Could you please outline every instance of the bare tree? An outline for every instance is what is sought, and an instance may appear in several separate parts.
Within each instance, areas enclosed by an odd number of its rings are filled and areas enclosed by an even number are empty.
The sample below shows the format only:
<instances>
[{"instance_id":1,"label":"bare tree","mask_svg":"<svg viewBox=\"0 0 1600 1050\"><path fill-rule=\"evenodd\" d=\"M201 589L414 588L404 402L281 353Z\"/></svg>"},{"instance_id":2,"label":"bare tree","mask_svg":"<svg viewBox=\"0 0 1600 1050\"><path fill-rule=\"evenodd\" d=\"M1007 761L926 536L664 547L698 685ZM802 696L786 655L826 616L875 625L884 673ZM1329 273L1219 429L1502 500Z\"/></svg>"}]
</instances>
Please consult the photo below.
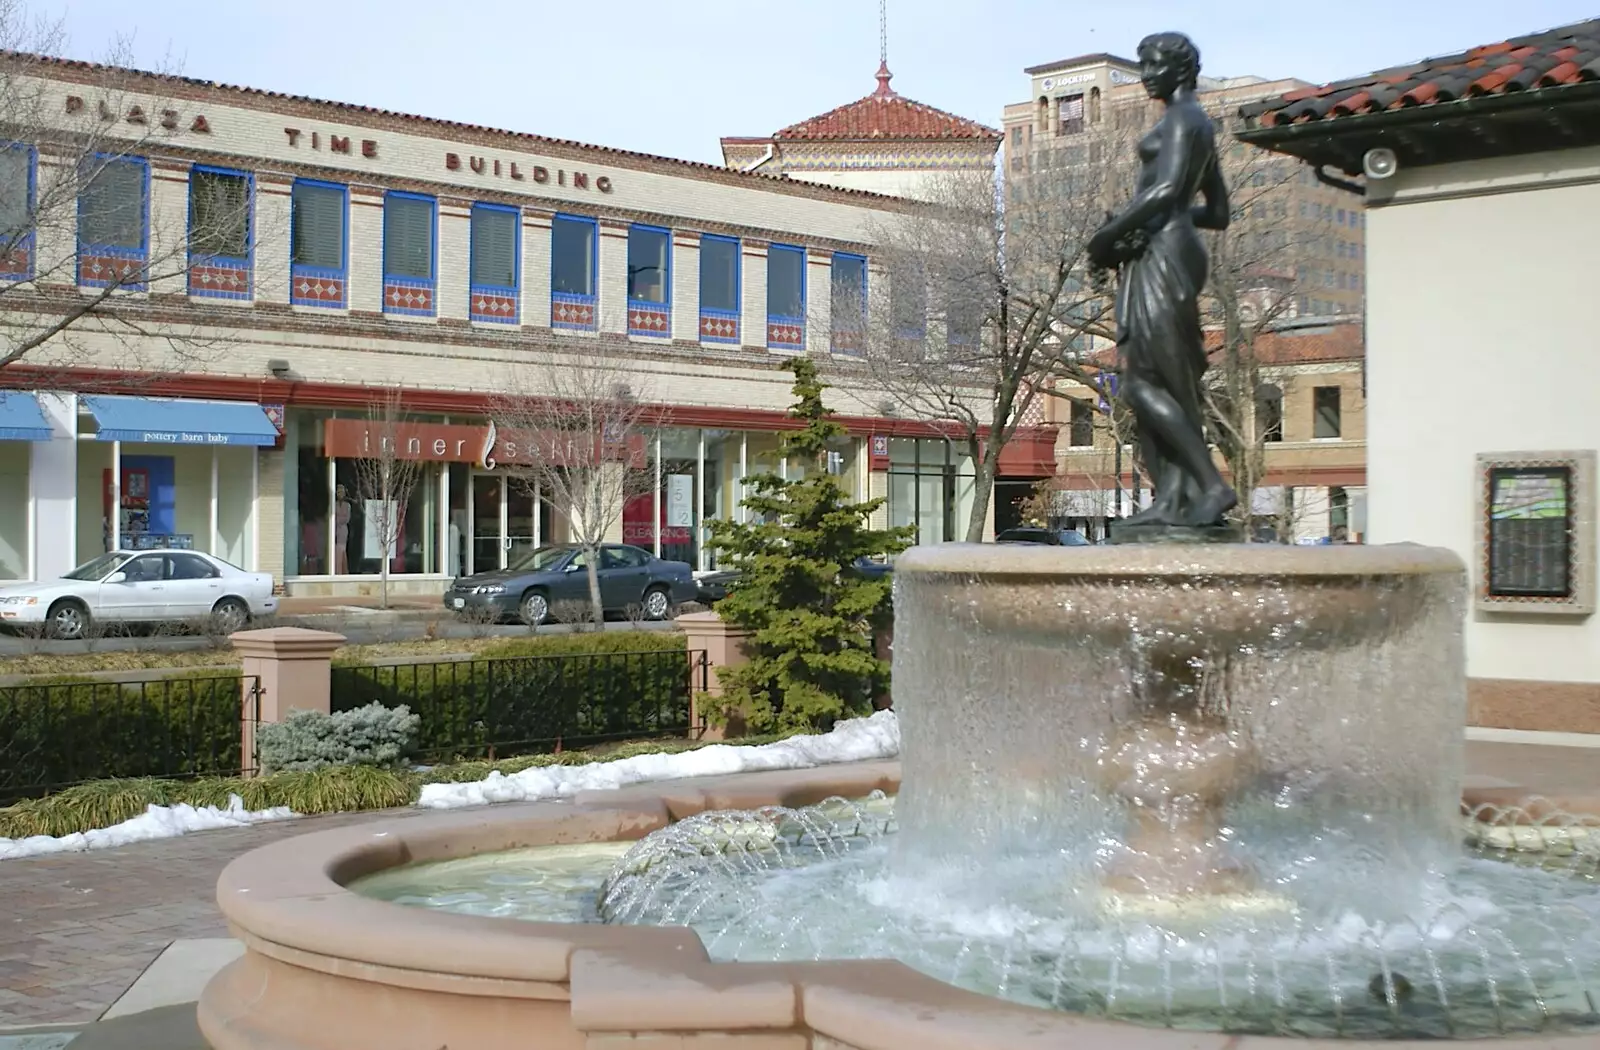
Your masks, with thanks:
<instances>
[{"instance_id":1,"label":"bare tree","mask_svg":"<svg viewBox=\"0 0 1600 1050\"><path fill-rule=\"evenodd\" d=\"M599 346L548 358L543 364L518 366L508 375L507 390L489 408L497 436L497 465L536 495L547 498L568 523L571 542L584 549L589 595L589 612L595 625L602 623L604 611L598 576L601 546L620 525L626 504L636 496L651 491L653 474L648 468L646 446L649 433L665 421L659 410L647 404L638 373L617 350ZM523 617L537 623L552 612L548 594L523 605Z\"/></svg>"},{"instance_id":2,"label":"bare tree","mask_svg":"<svg viewBox=\"0 0 1600 1050\"><path fill-rule=\"evenodd\" d=\"M368 405L367 455L354 463L358 496L361 500L366 533L376 542L380 564L380 608L389 608L389 578L392 564L400 554L409 502L422 475L422 465L412 445L415 440L399 387L385 391Z\"/></svg>"},{"instance_id":3,"label":"bare tree","mask_svg":"<svg viewBox=\"0 0 1600 1050\"><path fill-rule=\"evenodd\" d=\"M278 254L260 252L264 232L256 228L248 176L218 172L193 172L187 214L175 213L156 187L149 157L206 145L210 130L202 108L163 94L164 77L130 70L132 51L127 40L112 41L99 64L72 66L69 80L55 58L67 44L62 23L33 17L24 0L0 0L0 308L0 369L28 364L46 386L50 371L90 365L124 372L173 371L185 361L204 356L215 341L200 325L164 321L152 298L194 291L243 298L261 274L255 260Z\"/></svg>"},{"instance_id":4,"label":"bare tree","mask_svg":"<svg viewBox=\"0 0 1600 1050\"><path fill-rule=\"evenodd\" d=\"M967 542L981 541L1002 449L1061 378L1092 384L1104 369L1094 349L1113 336L1110 298L1090 282L1083 247L1098 227L1127 167L1115 147L1123 136L1111 131L1063 148L1039 150L999 185L990 173L951 173L931 183L925 206L881 219L874 232L888 277L869 283L864 360L873 385L904 413L939 426L972 457L976 496L964 531ZM838 314L842 298L836 294L833 309Z\"/></svg>"}]
</instances>

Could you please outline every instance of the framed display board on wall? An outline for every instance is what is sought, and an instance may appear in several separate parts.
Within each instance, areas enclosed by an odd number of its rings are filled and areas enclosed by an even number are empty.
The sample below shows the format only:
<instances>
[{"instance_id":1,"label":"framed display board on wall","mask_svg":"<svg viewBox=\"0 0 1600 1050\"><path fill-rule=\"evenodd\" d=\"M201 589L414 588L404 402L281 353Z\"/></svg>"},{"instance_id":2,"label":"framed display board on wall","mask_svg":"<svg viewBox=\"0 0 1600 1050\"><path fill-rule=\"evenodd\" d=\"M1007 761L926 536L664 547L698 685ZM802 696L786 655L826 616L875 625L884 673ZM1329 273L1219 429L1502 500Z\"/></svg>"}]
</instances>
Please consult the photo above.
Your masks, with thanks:
<instances>
[{"instance_id":1,"label":"framed display board on wall","mask_svg":"<svg viewBox=\"0 0 1600 1050\"><path fill-rule=\"evenodd\" d=\"M1596 452L1588 451L1487 453L1477 456L1477 543L1475 595L1478 609L1526 614L1585 615L1595 611L1596 539Z\"/></svg>"}]
</instances>

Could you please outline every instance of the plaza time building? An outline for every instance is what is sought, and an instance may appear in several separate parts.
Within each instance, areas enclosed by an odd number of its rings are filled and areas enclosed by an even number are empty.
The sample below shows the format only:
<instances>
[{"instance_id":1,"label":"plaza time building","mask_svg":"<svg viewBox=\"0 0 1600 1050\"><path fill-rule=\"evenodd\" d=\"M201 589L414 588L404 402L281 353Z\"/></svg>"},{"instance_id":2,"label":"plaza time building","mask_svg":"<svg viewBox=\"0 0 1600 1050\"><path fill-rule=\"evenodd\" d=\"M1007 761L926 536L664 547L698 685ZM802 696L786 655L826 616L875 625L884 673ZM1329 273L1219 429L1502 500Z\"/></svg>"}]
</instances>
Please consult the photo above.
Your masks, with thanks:
<instances>
[{"instance_id":1,"label":"plaza time building","mask_svg":"<svg viewBox=\"0 0 1600 1050\"><path fill-rule=\"evenodd\" d=\"M831 302L877 276L871 231L905 201L863 191L359 107L132 72L110 98L105 67L51 60L31 65L54 113L99 112L110 130L136 142L95 184L138 221L108 249L101 231L41 223L29 259L78 258L50 271L91 289L109 267L185 244L196 191L227 191L248 202L248 246L235 257L198 257L172 276L117 294L140 300L146 320L195 333L199 351L180 353L167 337L80 331L73 356L45 367L30 357L0 372L0 578L50 578L112 547L172 545L211 552L250 570L270 571L288 594L369 594L386 559L398 589L431 594L449 577L501 567L538 545L565 539L565 512L508 477L504 444L488 414L518 364L556 366L604 347L621 353L669 424L647 442L659 491L630 503L615 537L710 570L718 555L707 543L710 521L739 516L745 476L819 469L785 460L779 449L791 395L783 358L807 353L823 361L830 401L849 432L830 461L855 495L891 497L879 524L916 524L923 543L960 536L973 498L971 464L927 425L888 417L859 364L864 321L833 317ZM382 550L357 488L357 462L371 447L375 398L401 387L422 473L397 542ZM41 167L63 160L26 143L3 176L36 186ZM31 261L6 279L36 280ZM145 115L167 114L158 133Z\"/></svg>"}]
</instances>

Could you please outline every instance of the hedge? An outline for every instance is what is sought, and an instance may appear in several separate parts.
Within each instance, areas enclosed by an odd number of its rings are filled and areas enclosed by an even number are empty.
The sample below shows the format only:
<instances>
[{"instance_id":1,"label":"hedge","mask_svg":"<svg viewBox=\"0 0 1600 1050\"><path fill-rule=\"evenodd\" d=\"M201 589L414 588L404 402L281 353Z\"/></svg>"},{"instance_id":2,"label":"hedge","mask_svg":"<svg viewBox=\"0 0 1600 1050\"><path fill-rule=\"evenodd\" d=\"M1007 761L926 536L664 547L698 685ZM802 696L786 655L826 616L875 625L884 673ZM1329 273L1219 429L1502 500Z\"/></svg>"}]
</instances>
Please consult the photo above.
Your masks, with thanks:
<instances>
[{"instance_id":1,"label":"hedge","mask_svg":"<svg viewBox=\"0 0 1600 1050\"><path fill-rule=\"evenodd\" d=\"M74 676L52 676L0 688L0 802L31 795L48 788L96 778L161 776L178 777L241 772L241 676L235 671L199 669L148 681L121 683Z\"/></svg>"},{"instance_id":2,"label":"hedge","mask_svg":"<svg viewBox=\"0 0 1600 1050\"><path fill-rule=\"evenodd\" d=\"M333 677L332 710L339 713L376 702L388 707L406 706L419 717L418 754L428 757L498 757L594 744L608 740L686 733L690 724L691 666L684 637L676 632L618 632L514 639L490 647L469 661L336 666Z\"/></svg>"}]
</instances>

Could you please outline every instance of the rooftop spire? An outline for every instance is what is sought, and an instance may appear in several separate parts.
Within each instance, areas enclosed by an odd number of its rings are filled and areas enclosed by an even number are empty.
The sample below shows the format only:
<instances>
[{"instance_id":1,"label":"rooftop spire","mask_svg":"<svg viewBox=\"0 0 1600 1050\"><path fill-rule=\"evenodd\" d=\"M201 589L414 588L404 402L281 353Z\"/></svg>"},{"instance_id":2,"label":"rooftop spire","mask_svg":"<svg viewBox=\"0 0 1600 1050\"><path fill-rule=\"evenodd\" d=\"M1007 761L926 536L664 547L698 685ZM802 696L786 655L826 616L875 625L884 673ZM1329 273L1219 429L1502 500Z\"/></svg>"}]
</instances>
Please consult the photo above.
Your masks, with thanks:
<instances>
[{"instance_id":1,"label":"rooftop spire","mask_svg":"<svg viewBox=\"0 0 1600 1050\"><path fill-rule=\"evenodd\" d=\"M889 86L892 76L887 63L887 0L879 0L880 30L880 65L876 74L878 86L873 96L883 98L895 98L898 94Z\"/></svg>"}]
</instances>

